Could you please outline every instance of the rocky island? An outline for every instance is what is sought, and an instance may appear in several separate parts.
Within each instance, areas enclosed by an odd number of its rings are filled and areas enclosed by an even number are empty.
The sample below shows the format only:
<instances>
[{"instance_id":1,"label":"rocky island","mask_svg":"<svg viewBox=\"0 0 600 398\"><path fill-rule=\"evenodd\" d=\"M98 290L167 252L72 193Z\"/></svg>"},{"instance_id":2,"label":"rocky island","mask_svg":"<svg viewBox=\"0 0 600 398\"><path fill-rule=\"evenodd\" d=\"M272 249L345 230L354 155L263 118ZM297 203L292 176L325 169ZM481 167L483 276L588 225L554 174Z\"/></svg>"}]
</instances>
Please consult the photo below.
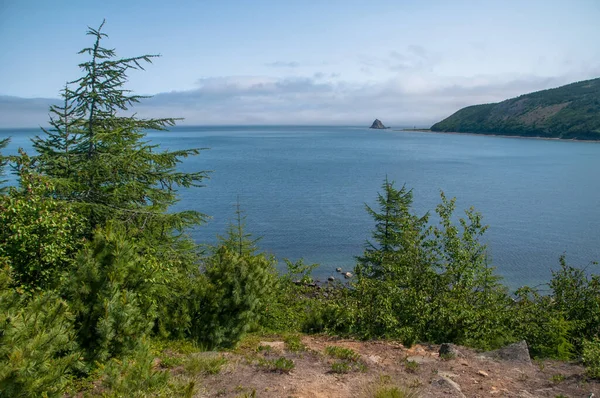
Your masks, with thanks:
<instances>
[{"instance_id":1,"label":"rocky island","mask_svg":"<svg viewBox=\"0 0 600 398\"><path fill-rule=\"evenodd\" d=\"M372 129L385 129L390 128L385 126L384 126L382 122L378 119L375 119L371 126L369 127Z\"/></svg>"}]
</instances>

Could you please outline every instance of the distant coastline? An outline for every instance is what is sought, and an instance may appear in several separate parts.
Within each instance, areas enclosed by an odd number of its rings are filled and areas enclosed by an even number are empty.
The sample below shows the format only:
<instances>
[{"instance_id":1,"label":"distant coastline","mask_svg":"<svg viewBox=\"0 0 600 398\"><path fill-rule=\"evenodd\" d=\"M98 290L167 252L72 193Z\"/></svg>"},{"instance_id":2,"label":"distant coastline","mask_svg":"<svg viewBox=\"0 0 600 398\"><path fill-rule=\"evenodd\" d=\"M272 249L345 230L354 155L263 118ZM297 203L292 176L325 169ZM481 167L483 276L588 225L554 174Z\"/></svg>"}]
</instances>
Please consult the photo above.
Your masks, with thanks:
<instances>
[{"instance_id":1,"label":"distant coastline","mask_svg":"<svg viewBox=\"0 0 600 398\"><path fill-rule=\"evenodd\" d=\"M486 136L490 137L511 138L526 139L545 140L551 141L572 142L595 143L600 143L600 140L592 140L570 139L566 138L546 137L525 136L511 135L498 134L490 133L478 133L456 132L435 131L428 129L399 129L393 131L406 132L419 132L435 134L465 135L476 136Z\"/></svg>"},{"instance_id":2,"label":"distant coastline","mask_svg":"<svg viewBox=\"0 0 600 398\"><path fill-rule=\"evenodd\" d=\"M395 130L393 131L402 131L419 132L432 132L432 130L431 129L419 128L403 128L405 129Z\"/></svg>"}]
</instances>

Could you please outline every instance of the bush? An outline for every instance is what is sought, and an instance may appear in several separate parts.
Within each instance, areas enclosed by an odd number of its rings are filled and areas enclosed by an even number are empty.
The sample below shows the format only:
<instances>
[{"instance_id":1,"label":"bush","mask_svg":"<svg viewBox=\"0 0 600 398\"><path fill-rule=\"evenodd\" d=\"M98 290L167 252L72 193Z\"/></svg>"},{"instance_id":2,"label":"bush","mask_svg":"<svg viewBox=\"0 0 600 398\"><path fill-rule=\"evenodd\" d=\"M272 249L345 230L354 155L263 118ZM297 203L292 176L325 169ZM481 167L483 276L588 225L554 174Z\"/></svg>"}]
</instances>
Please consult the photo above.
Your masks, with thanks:
<instances>
[{"instance_id":1,"label":"bush","mask_svg":"<svg viewBox=\"0 0 600 398\"><path fill-rule=\"evenodd\" d=\"M595 339L590 341L585 339L583 342L583 346L582 359L585 366L587 375L592 378L600 379L600 339Z\"/></svg>"},{"instance_id":2,"label":"bush","mask_svg":"<svg viewBox=\"0 0 600 398\"><path fill-rule=\"evenodd\" d=\"M295 364L294 364L293 360L283 357L275 359L260 359L258 364L259 366L272 372L288 373L295 368Z\"/></svg>"},{"instance_id":3,"label":"bush","mask_svg":"<svg viewBox=\"0 0 600 398\"><path fill-rule=\"evenodd\" d=\"M22 153L19 176L21 180L21 188L11 188L9 195L0 195L0 254L11 267L13 276L13 284L27 291L51 289L60 284L59 280L74 254L82 245L83 220L74 210L71 205L54 199L51 195L52 187L48 180L29 171L29 159Z\"/></svg>"},{"instance_id":4,"label":"bush","mask_svg":"<svg viewBox=\"0 0 600 398\"><path fill-rule=\"evenodd\" d=\"M199 299L192 325L192 336L200 342L210 347L230 347L236 344L252 327L256 327L272 297L277 282L276 273L273 261L262 254L240 254L232 251L223 245L211 256L205 260L204 269L207 282L206 288L199 293Z\"/></svg>"},{"instance_id":5,"label":"bush","mask_svg":"<svg viewBox=\"0 0 600 398\"><path fill-rule=\"evenodd\" d=\"M153 362L154 358L150 350L146 344L142 342L137 348L135 352L131 352L129 356L120 358L112 358L105 365L101 365L95 373L99 376L102 382L102 386L108 390L101 395L107 397L146 397L150 393L155 393L169 388L168 382L169 376L168 371L161 371L153 369Z\"/></svg>"},{"instance_id":6,"label":"bush","mask_svg":"<svg viewBox=\"0 0 600 398\"><path fill-rule=\"evenodd\" d=\"M85 358L89 366L97 362L103 363L112 358L126 357L137 350L142 339L150 332L156 317L155 305L153 301L153 275L148 268L149 263L139 252L139 247L127 237L123 228L114 225L95 232L93 241L89 242L78 256L65 290L76 316L76 326L79 342L85 353Z\"/></svg>"},{"instance_id":7,"label":"bush","mask_svg":"<svg viewBox=\"0 0 600 398\"><path fill-rule=\"evenodd\" d=\"M4 267L0 271L0 396L13 397L36 397L40 396L57 397L61 396L70 379L70 374L78 365L78 355L74 339L73 318L66 303L53 293L35 293L31 296L24 297L9 287L11 280L8 268Z\"/></svg>"},{"instance_id":8,"label":"bush","mask_svg":"<svg viewBox=\"0 0 600 398\"><path fill-rule=\"evenodd\" d=\"M360 355L351 349L346 348L337 346L327 346L325 350L326 354L334 358L345 360L353 361L357 361L360 359Z\"/></svg>"}]
</instances>

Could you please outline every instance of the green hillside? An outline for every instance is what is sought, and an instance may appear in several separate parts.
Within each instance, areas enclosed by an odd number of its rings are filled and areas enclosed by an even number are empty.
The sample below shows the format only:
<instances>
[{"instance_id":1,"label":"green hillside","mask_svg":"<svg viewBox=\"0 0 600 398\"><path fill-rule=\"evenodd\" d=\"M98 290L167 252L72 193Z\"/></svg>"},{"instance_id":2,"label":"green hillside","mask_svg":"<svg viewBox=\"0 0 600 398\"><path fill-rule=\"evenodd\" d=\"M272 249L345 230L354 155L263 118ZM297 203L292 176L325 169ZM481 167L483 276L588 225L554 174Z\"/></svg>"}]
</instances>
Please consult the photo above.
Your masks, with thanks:
<instances>
[{"instance_id":1,"label":"green hillside","mask_svg":"<svg viewBox=\"0 0 600 398\"><path fill-rule=\"evenodd\" d=\"M433 125L430 130L441 132L454 132L507 135L534 137L589 140L600 140L600 78L578 82L552 89L545 90L523 95L497 103L469 106L458 111L449 117Z\"/></svg>"}]
</instances>

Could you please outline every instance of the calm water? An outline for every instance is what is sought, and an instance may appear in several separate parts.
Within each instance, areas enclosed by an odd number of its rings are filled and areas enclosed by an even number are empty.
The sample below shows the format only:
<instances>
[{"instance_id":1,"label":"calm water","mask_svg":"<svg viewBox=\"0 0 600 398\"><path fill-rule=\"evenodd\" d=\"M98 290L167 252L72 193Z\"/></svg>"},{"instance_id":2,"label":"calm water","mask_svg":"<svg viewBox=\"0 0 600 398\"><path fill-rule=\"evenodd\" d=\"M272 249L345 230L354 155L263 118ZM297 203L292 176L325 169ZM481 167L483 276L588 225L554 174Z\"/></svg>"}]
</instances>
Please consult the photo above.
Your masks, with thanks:
<instances>
[{"instance_id":1,"label":"calm water","mask_svg":"<svg viewBox=\"0 0 600 398\"><path fill-rule=\"evenodd\" d=\"M168 149L196 147L211 148L181 165L184 170L214 170L205 187L182 191L178 208L196 209L213 217L209 223L191 232L199 243L214 241L216 234L224 232L229 221L233 219L237 196L246 212L249 232L262 237L261 247L280 258L299 259L322 264L317 273L321 278L333 273L336 267L352 269L355 255L360 254L374 224L364 210L364 203L373 204L385 177L414 189L415 211L419 213L434 209L439 200L439 190L457 198L457 214L471 205L480 211L490 226L485 238L489 245L492 263L510 287L547 282L551 269L557 269L559 256L564 252L572 265L585 266L600 259L600 144L409 132L381 131L348 127L181 127L169 132L151 133L148 138ZM30 147L28 140L37 130L0 131L0 138L11 135L14 139L8 151L14 152L18 146Z\"/></svg>"}]
</instances>

